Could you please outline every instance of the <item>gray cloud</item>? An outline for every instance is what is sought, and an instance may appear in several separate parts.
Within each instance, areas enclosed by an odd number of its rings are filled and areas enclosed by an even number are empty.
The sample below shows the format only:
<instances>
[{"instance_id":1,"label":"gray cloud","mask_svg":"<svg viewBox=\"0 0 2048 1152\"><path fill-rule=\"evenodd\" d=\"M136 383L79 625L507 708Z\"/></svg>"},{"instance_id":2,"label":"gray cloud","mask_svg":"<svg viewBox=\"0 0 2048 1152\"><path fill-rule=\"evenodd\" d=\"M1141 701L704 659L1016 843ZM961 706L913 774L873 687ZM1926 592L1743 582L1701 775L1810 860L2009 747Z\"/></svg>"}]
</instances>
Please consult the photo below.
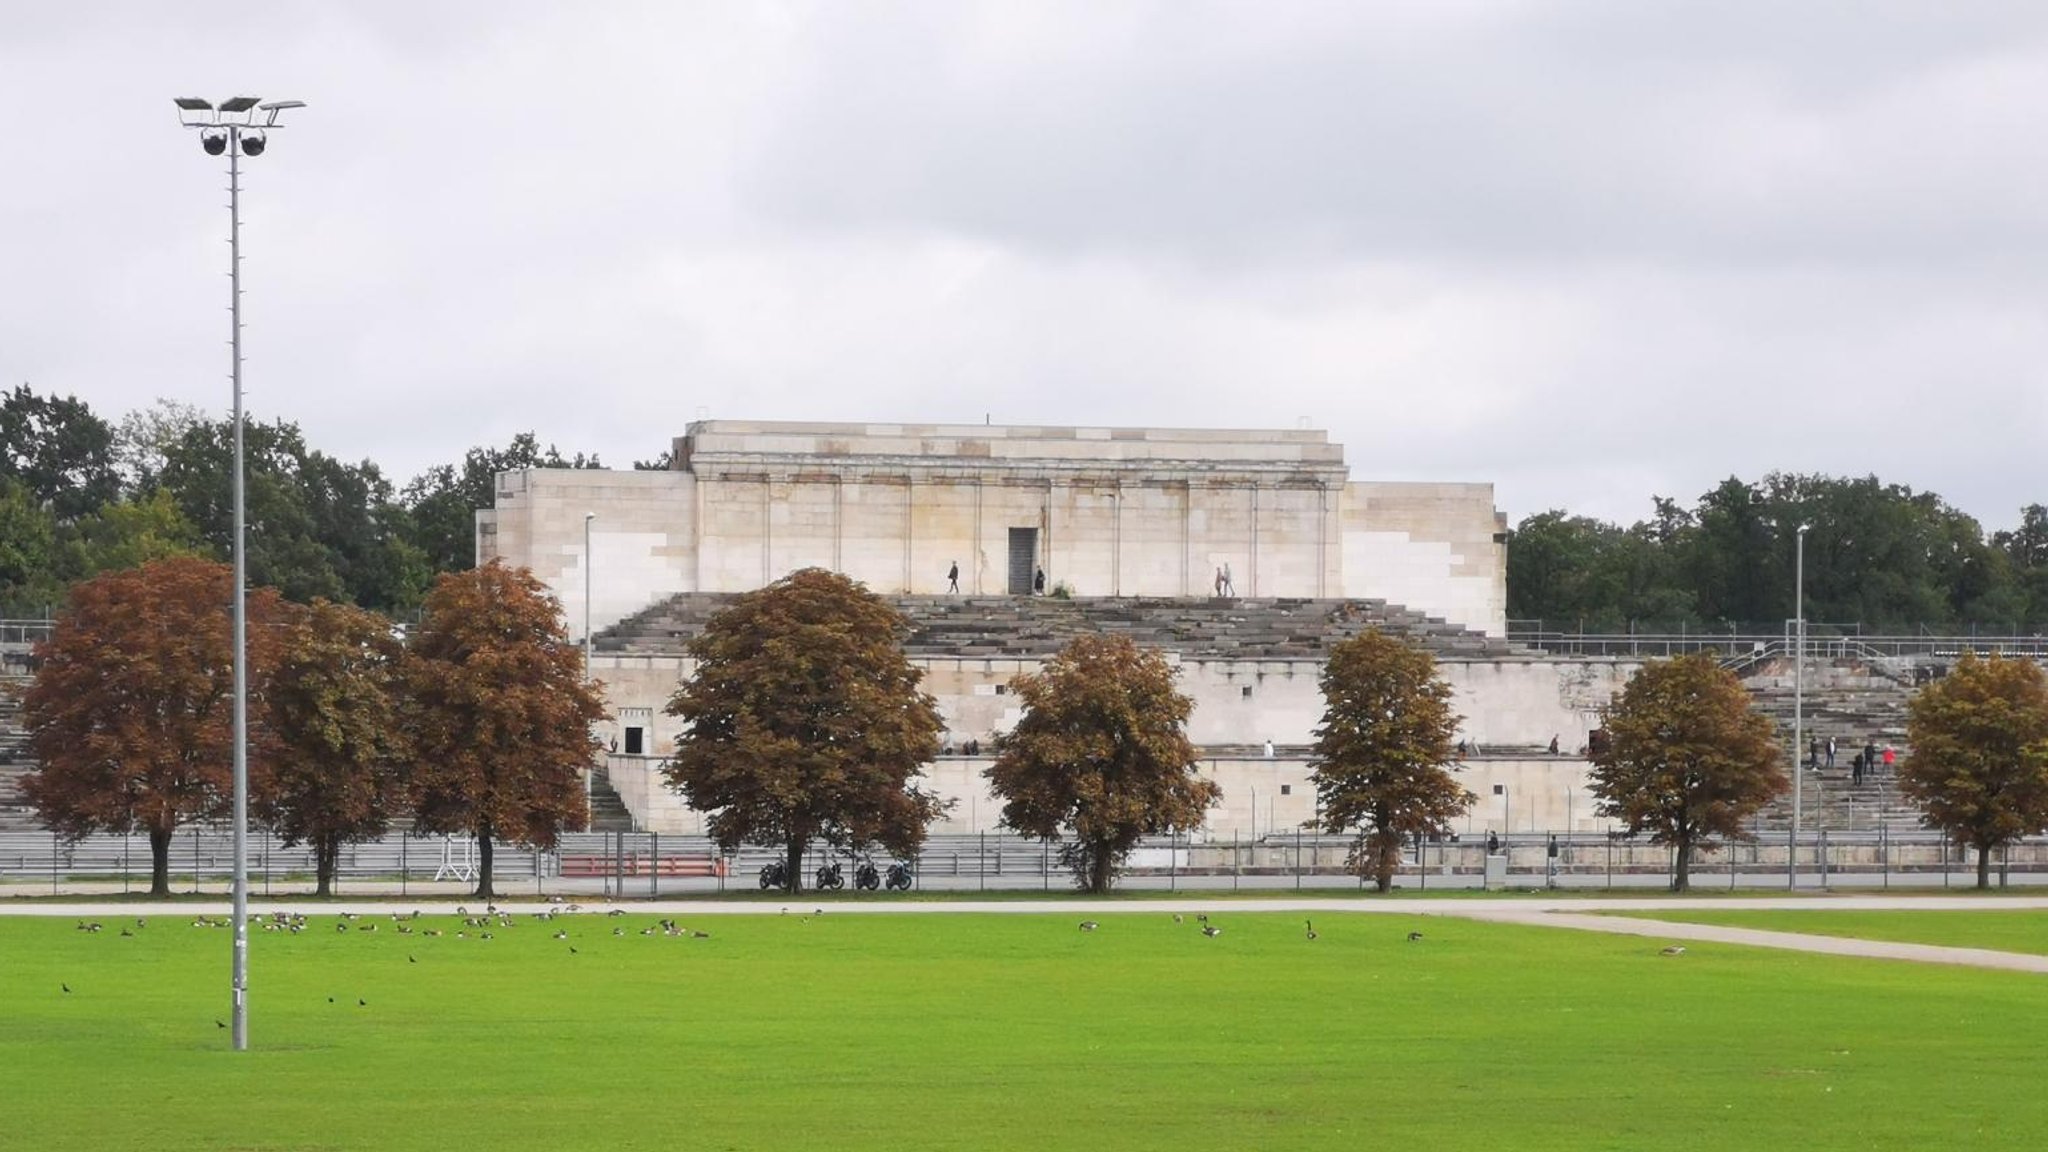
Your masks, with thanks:
<instances>
[{"instance_id":1,"label":"gray cloud","mask_svg":"<svg viewBox=\"0 0 2048 1152\"><path fill-rule=\"evenodd\" d=\"M247 175L250 378L255 413L296 419L329 451L378 460L399 477L525 427L619 463L653 454L696 416L1288 426L1305 417L1345 443L1358 475L1492 480L1514 516L1553 506L1630 519L1657 493L1691 498L1725 475L1788 469L1870 473L1936 490L1995 525L2047 496L2030 462L2047 424L2043 148L2029 119L2048 95L2048 11L2034 5L1537 3L1348 5L276 4L225 27L164 6L49 6L6 0L0 98L42 112L19 124L0 198L0 375L83 396L111 416L162 395L223 407L222 178L172 123L168 96L247 89L312 102Z\"/></svg>"}]
</instances>

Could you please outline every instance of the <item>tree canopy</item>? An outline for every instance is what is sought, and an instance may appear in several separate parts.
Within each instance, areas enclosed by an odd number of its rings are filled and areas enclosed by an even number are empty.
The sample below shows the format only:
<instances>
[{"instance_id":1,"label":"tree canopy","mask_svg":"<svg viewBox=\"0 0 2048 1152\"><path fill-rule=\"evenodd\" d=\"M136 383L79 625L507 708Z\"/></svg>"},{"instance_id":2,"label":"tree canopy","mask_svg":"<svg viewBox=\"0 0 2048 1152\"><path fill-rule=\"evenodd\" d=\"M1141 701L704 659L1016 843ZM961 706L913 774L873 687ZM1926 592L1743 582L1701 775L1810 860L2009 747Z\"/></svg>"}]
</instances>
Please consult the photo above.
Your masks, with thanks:
<instances>
[{"instance_id":1,"label":"tree canopy","mask_svg":"<svg viewBox=\"0 0 2048 1152\"><path fill-rule=\"evenodd\" d=\"M400 722L414 762L410 791L417 827L425 832L473 834L479 847L478 897L492 896L492 844L497 837L543 849L554 847L561 832L583 829L589 819L583 775L597 765L601 747L591 727L605 716L596 687L584 681L582 652L567 640L556 601L530 573L494 561L479 569L441 575L431 590L401 666L404 702Z\"/></svg>"},{"instance_id":2,"label":"tree canopy","mask_svg":"<svg viewBox=\"0 0 2048 1152\"><path fill-rule=\"evenodd\" d=\"M1689 507L1658 497L1652 517L1627 528L1554 510L1523 519L1508 541L1508 615L1553 630L1722 630L1731 626L1771 631L1792 614L1796 526L1809 525L1805 560L1807 617L1818 627L1860 625L1865 631L1980 626L2003 632L2048 629L2048 511L2035 504L2023 510L2021 528L1986 537L1978 522L1934 495L1876 479L1773 473L1754 484L1730 477Z\"/></svg>"},{"instance_id":3,"label":"tree canopy","mask_svg":"<svg viewBox=\"0 0 2048 1152\"><path fill-rule=\"evenodd\" d=\"M222 815L232 798L232 571L225 566L193 558L172 558L98 576L75 585L48 641L39 647L40 663L24 701L25 724L39 768L25 778L24 789L46 827L74 839L95 831L147 833L152 852L152 895L169 895L168 850L179 822ZM278 653L283 605L273 591L259 588L248 593L248 647L252 695L260 695ZM251 796L265 792L274 742L252 711L248 747Z\"/></svg>"},{"instance_id":4,"label":"tree canopy","mask_svg":"<svg viewBox=\"0 0 2048 1152\"><path fill-rule=\"evenodd\" d=\"M1360 875L1371 875L1381 893L1390 890L1405 839L1448 832L1451 820L1467 811L1475 798L1452 775L1458 715L1451 709L1452 688L1437 675L1432 654L1371 629L1333 648L1320 678L1327 709L1315 733L1311 778L1317 789L1322 831L1355 834L1351 860Z\"/></svg>"},{"instance_id":5,"label":"tree canopy","mask_svg":"<svg viewBox=\"0 0 2048 1152\"><path fill-rule=\"evenodd\" d=\"M2048 678L2037 663L2022 659L1979 659L1967 655L1945 677L1922 689L1909 703L1908 739L1913 751L1896 773L1901 793L1922 809L1926 823L1978 851L1977 887L1988 888L1990 853L2015 839L2048 830Z\"/></svg>"},{"instance_id":6,"label":"tree canopy","mask_svg":"<svg viewBox=\"0 0 2048 1152\"><path fill-rule=\"evenodd\" d=\"M813 567L741 596L710 621L688 649L697 667L675 691L665 711L683 722L683 731L662 772L695 809L709 812L709 834L728 851L745 842L783 848L787 890L800 890L802 853L816 840L856 853L875 843L905 858L916 854L943 803L914 783L938 750L942 722L933 699L919 688L922 672L907 660L900 643L907 624L886 602L846 576Z\"/></svg>"},{"instance_id":7,"label":"tree canopy","mask_svg":"<svg viewBox=\"0 0 2048 1152\"><path fill-rule=\"evenodd\" d=\"M1707 654L1699 653L1644 665L1615 696L1604 720L1606 739L1592 750L1590 780L1600 815L1618 819L1629 837L1648 833L1650 841L1674 848L1673 890L1687 891L1692 852L1720 840L1746 839L1746 821L1789 786L1782 764L1783 755L1768 719L1757 711L1740 681Z\"/></svg>"},{"instance_id":8,"label":"tree canopy","mask_svg":"<svg viewBox=\"0 0 2048 1152\"><path fill-rule=\"evenodd\" d=\"M1221 793L1216 783L1199 777L1195 750L1184 731L1193 703L1175 687L1177 671L1159 651L1140 648L1128 636L1106 634L1077 637L1033 674L1019 676L1010 686L1023 711L1015 728L995 738L996 759L985 774L994 795L1003 801L1002 823L1030 837L1061 844L1059 857L1083 889L1108 893L1124 860L1142 837L1197 828Z\"/></svg>"}]
</instances>

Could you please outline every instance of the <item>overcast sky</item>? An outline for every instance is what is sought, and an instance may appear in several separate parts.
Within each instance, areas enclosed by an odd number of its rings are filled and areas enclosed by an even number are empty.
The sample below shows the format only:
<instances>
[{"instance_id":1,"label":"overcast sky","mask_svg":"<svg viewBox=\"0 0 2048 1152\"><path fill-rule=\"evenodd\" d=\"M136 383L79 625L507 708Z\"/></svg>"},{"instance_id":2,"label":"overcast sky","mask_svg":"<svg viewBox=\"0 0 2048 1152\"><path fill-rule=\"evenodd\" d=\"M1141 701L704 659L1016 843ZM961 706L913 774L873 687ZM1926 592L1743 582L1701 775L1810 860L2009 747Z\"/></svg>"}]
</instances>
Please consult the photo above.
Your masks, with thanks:
<instances>
[{"instance_id":1,"label":"overcast sky","mask_svg":"<svg viewBox=\"0 0 2048 1152\"><path fill-rule=\"evenodd\" d=\"M0 97L11 111L0 192L0 383L81 396L110 419L160 396L225 409L225 173L176 124L171 96L248 93L310 102L244 171L248 381L252 415L298 421L318 448L378 463L396 480L522 429L624 467L700 417L1327 428L1360 478L1489 480L1514 519L1552 506L1624 521L1647 515L1651 493L1692 500L1721 477L1784 470L1868 474L1938 492L1995 528L2048 496L2048 128L2048 3L1823 2L1175 3L266 3L216 6L0 0Z\"/></svg>"}]
</instances>

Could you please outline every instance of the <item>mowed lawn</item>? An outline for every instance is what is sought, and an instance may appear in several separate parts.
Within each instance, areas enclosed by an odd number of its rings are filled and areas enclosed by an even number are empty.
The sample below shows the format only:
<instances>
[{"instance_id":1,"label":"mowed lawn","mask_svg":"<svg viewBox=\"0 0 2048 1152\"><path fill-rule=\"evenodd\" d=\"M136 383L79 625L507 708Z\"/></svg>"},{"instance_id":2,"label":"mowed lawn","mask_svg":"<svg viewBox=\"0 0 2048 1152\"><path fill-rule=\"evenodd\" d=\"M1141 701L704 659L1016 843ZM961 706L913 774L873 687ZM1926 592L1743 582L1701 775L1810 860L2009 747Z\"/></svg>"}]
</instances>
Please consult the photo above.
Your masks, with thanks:
<instances>
[{"instance_id":1,"label":"mowed lawn","mask_svg":"<svg viewBox=\"0 0 2048 1152\"><path fill-rule=\"evenodd\" d=\"M1995 909L1850 911L1818 910L1686 910L1618 914L1633 918L1718 925L1774 931L1975 948L2048 955L2048 910Z\"/></svg>"},{"instance_id":2,"label":"mowed lawn","mask_svg":"<svg viewBox=\"0 0 2048 1152\"><path fill-rule=\"evenodd\" d=\"M416 921L447 936L400 936L391 920L316 918L303 936L253 935L253 1052L231 1053L226 1030L229 932L157 910L146 927L77 932L72 920L0 917L0 1149L534 1148L888 1149L1827 1148L2031 1147L2048 1127L2048 1094L2039 1093L2039 1021L2048 1016L2048 983L2035 976L1700 944L1664 958L1653 940L1405 915L1318 914L1311 942L1298 916L1213 913L1223 935L1203 938L1189 917L1103 911L1097 932L1054 914L683 916L710 938L640 935L653 916L532 918L462 940L450 915Z\"/></svg>"}]
</instances>

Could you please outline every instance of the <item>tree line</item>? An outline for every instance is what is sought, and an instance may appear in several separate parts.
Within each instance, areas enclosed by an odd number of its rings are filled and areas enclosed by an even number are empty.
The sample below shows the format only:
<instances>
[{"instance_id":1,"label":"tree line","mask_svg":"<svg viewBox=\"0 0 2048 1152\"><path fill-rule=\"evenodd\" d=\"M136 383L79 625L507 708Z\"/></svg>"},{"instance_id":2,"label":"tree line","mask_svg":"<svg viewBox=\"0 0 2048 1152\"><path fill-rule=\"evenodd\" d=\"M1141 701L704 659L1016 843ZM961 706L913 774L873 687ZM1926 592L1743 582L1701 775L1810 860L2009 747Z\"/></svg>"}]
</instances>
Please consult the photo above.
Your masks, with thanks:
<instances>
[{"instance_id":1,"label":"tree line","mask_svg":"<svg viewBox=\"0 0 2048 1152\"><path fill-rule=\"evenodd\" d=\"M1796 531L1805 524L1805 614L1812 628L1912 633L1919 629L2031 634L2048 628L2048 506L2028 504L2016 529L1986 534L1976 520L1932 494L1877 479L1770 473L1758 483L1728 478L1687 508L1669 498L1655 497L1653 516L1626 527L1556 509L1524 518L1510 533L1507 546L1508 616L1520 626L1556 631L1653 632L1752 630L1775 632L1794 615Z\"/></svg>"},{"instance_id":2,"label":"tree line","mask_svg":"<svg viewBox=\"0 0 2048 1152\"><path fill-rule=\"evenodd\" d=\"M479 896L492 894L491 845L501 839L547 849L588 820L582 778L598 761L603 704L547 590L529 573L495 563L439 577L406 644L375 613L320 598L302 607L263 587L249 597L253 711L249 749L252 811L288 841L314 847L318 893L329 892L340 845L378 837L403 812L420 831L474 835L480 848ZM801 890L800 859L815 842L857 855L877 846L911 859L950 804L922 787L923 767L938 755L943 719L902 645L909 621L867 587L841 574L807 568L734 600L688 646L694 665L665 706L683 729L661 771L727 853L749 843L783 850L782 886ZM37 766L23 784L45 825L64 835L142 831L151 842L153 895L169 895L169 840L180 822L221 816L231 799L231 570L214 562L176 556L81 581L45 643L23 709ZM1022 707L1017 725L996 737L986 779L1007 827L1055 846L1080 889L1104 894L1143 837L1197 830L1222 795L1185 733L1193 708L1166 656L1116 633L1080 637L1010 686ZM1686 889L1694 851L1746 836L1749 819L1788 787L1780 740L1735 676L1706 653L1644 665L1612 699L1592 751L1591 790L1622 832L1674 848L1674 888ZM1428 651L1373 630L1336 645L1319 678L1326 707L1310 753L1319 832L1351 836L1350 866L1388 891L1406 844L1448 834L1476 798L1461 785L1452 692ZM1979 851L1979 886L1997 847L2048 828L2048 675L2033 661L1968 658L1914 698L1899 786L1932 826Z\"/></svg>"},{"instance_id":3,"label":"tree line","mask_svg":"<svg viewBox=\"0 0 2048 1152\"><path fill-rule=\"evenodd\" d=\"M110 422L78 398L41 395L22 384L0 395L0 610L13 617L35 617L63 601L67 587L95 575L173 556L229 560L232 534L232 420L210 417L193 406L163 401ZM244 434L249 579L301 604L322 598L391 614L415 611L438 575L474 567L474 512L493 505L495 474L509 469L602 467L596 454L564 454L528 431L501 447L472 447L457 461L435 465L399 487L373 461L346 462L312 447L296 423L248 421Z\"/></svg>"}]
</instances>

